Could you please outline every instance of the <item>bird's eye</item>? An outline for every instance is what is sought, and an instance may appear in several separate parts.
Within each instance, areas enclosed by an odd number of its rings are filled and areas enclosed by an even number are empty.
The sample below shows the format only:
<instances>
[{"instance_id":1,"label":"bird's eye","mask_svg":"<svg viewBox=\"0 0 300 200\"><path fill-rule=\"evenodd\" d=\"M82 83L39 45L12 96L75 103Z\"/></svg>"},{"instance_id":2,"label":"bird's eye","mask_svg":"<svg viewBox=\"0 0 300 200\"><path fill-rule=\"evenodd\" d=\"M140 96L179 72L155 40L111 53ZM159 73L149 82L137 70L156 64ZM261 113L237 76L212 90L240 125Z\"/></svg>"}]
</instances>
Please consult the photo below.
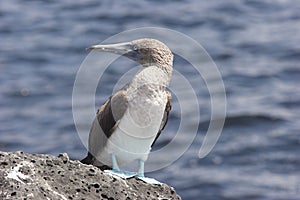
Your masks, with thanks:
<instances>
[{"instance_id":1,"label":"bird's eye","mask_svg":"<svg viewBox=\"0 0 300 200\"><path fill-rule=\"evenodd\" d=\"M133 47L134 52L135 51L139 49L138 48L135 44Z\"/></svg>"}]
</instances>

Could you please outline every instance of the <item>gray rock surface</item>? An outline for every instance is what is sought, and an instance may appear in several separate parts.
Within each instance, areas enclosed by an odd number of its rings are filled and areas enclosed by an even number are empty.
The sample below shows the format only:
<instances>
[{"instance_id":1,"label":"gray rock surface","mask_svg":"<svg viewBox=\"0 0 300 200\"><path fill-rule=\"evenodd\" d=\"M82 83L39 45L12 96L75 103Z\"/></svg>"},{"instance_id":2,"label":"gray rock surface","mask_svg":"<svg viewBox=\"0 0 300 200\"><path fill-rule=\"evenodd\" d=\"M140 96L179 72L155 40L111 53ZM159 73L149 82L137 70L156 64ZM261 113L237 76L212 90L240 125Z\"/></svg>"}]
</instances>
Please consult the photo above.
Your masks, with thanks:
<instances>
[{"instance_id":1,"label":"gray rock surface","mask_svg":"<svg viewBox=\"0 0 300 200\"><path fill-rule=\"evenodd\" d=\"M180 199L173 188L165 184L159 185L153 185L147 184L140 180L133 178L126 180L108 173L104 173L99 169L93 166L83 164L78 161L71 161L66 154L62 154L57 157L51 155L35 154L29 154L21 152L0 152L0 199L88 199L107 199L111 200L150 199Z\"/></svg>"}]
</instances>

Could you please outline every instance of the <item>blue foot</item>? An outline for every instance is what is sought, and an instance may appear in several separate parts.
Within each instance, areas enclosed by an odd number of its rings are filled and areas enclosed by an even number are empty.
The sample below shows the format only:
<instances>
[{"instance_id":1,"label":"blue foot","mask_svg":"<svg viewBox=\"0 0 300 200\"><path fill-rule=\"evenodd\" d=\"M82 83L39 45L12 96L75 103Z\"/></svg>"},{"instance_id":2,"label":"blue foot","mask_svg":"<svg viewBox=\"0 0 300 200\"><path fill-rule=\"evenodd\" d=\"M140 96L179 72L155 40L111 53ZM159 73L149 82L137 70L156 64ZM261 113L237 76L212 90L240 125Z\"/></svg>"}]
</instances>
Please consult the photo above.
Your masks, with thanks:
<instances>
[{"instance_id":1,"label":"blue foot","mask_svg":"<svg viewBox=\"0 0 300 200\"><path fill-rule=\"evenodd\" d=\"M137 178L149 184L150 184L162 185L163 184L155 179L146 177L142 177L138 176Z\"/></svg>"},{"instance_id":2,"label":"blue foot","mask_svg":"<svg viewBox=\"0 0 300 200\"><path fill-rule=\"evenodd\" d=\"M139 168L137 178L149 184L155 184L160 185L163 184L158 181L152 178L145 177L144 174L144 162L143 160L139 160L138 162L139 164Z\"/></svg>"},{"instance_id":3,"label":"blue foot","mask_svg":"<svg viewBox=\"0 0 300 200\"><path fill-rule=\"evenodd\" d=\"M113 175L115 175L124 179L132 178L133 177L137 175L137 173L125 171L117 170L106 170L103 172L109 173Z\"/></svg>"}]
</instances>

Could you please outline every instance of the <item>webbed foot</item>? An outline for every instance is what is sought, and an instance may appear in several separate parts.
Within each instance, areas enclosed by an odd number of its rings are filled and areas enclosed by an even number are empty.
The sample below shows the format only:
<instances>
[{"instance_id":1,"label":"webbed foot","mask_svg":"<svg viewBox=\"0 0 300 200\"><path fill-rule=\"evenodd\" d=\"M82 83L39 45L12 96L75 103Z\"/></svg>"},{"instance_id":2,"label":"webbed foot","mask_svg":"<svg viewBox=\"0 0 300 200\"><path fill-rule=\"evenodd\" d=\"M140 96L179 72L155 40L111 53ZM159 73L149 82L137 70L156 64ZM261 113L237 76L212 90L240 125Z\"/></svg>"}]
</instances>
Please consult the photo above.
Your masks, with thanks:
<instances>
[{"instance_id":1,"label":"webbed foot","mask_svg":"<svg viewBox=\"0 0 300 200\"><path fill-rule=\"evenodd\" d=\"M157 180L152 178L144 177L137 176L137 178L145 182L145 183L152 184L161 185L162 183L158 181Z\"/></svg>"},{"instance_id":2,"label":"webbed foot","mask_svg":"<svg viewBox=\"0 0 300 200\"><path fill-rule=\"evenodd\" d=\"M115 175L124 179L132 178L133 177L137 175L137 173L133 172L124 171L118 170L106 170L103 172L109 173L113 175Z\"/></svg>"}]
</instances>

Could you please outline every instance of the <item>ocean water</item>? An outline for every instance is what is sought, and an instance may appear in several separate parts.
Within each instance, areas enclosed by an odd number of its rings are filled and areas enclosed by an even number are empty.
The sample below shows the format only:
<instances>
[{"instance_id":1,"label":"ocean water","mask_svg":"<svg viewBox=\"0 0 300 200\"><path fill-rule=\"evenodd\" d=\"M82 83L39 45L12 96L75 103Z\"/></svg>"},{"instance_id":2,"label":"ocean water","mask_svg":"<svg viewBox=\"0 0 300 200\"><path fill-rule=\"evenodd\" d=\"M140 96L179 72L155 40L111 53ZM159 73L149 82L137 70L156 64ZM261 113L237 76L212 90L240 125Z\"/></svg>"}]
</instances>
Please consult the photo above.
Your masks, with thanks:
<instances>
[{"instance_id":1,"label":"ocean water","mask_svg":"<svg viewBox=\"0 0 300 200\"><path fill-rule=\"evenodd\" d=\"M204 83L200 81L196 91L200 104L201 115L197 137L189 149L171 165L147 175L173 186L182 198L191 200L236 199L299 199L300 191L300 64L300 2L291 0L266 0L190 1L98 1L94 0L76 1L67 0L55 1L12 0L0 2L0 151L15 151L20 150L31 153L49 153L55 155L66 151L72 159L80 159L85 156L86 150L75 129L72 113L72 92L77 70L88 53L85 49L88 45L96 44L117 33L134 28L154 26L168 28L184 33L199 42L205 48L220 70L225 85L227 98L227 112L225 125L218 143L206 158L199 159L198 154L210 117L210 98ZM130 62L125 58L120 60L124 68L111 67L98 87L95 105L99 106L110 95L117 79L130 68ZM173 109L166 129L158 141L155 148L163 147L175 136L180 119L178 99L174 98ZM176 55L174 67L192 82L194 73L186 62ZM168 153L160 156L168 158ZM193 124L196 119L189 119Z\"/></svg>"}]
</instances>

